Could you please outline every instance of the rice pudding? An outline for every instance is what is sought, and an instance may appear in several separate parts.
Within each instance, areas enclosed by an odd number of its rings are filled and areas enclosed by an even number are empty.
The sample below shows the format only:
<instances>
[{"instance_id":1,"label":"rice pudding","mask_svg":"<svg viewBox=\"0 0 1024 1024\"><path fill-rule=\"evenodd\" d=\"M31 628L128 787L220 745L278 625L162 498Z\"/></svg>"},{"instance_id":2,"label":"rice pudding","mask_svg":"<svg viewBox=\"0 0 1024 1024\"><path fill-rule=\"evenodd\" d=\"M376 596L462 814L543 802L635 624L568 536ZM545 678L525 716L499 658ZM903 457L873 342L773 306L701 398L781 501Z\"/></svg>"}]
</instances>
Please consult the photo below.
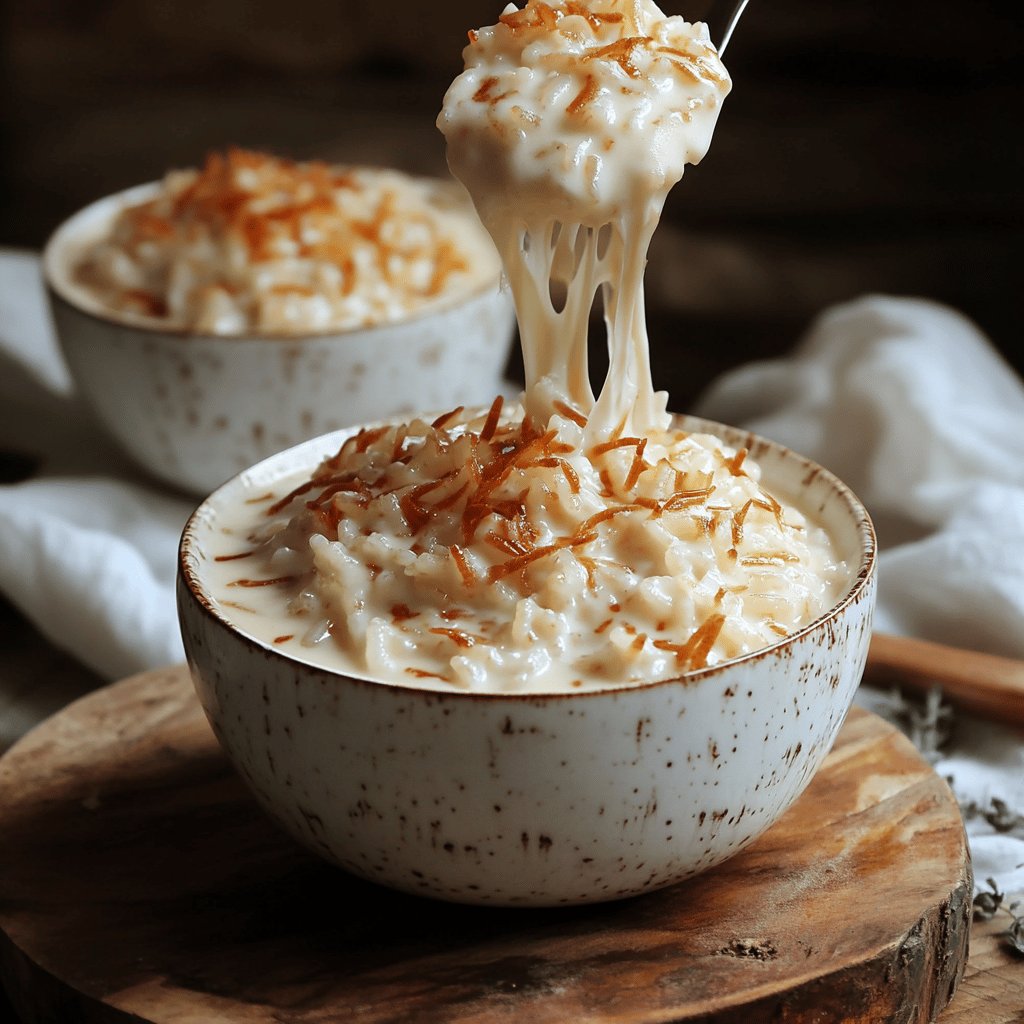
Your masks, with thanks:
<instances>
[{"instance_id":1,"label":"rice pudding","mask_svg":"<svg viewBox=\"0 0 1024 1024\"><path fill-rule=\"evenodd\" d=\"M496 25L471 32L464 71L449 88L439 120L454 174L464 182L498 250L515 299L527 375L521 407L506 412L499 398L489 409L361 430L307 477L256 495L226 531L213 582L225 615L247 631L307 661L389 682L489 692L555 692L634 685L680 676L776 643L830 609L848 588L851 573L826 532L787 500L762 484L760 469L741 448L676 428L650 378L642 280L647 248L670 188L705 152L730 81L703 27L664 14L649 0L530 1L522 10L509 6ZM589 310L597 290L603 297L610 355L608 377L596 399L589 384L586 351Z\"/></svg>"},{"instance_id":2,"label":"rice pudding","mask_svg":"<svg viewBox=\"0 0 1024 1024\"><path fill-rule=\"evenodd\" d=\"M384 169L330 166L321 162L299 163L237 148L210 154L202 168L168 172L153 197L122 209L102 237L85 240L74 276L107 310L127 318L210 335L262 334L288 336L370 326L402 320L474 291L497 279L500 267L493 246L457 187Z\"/></svg>"}]
</instances>

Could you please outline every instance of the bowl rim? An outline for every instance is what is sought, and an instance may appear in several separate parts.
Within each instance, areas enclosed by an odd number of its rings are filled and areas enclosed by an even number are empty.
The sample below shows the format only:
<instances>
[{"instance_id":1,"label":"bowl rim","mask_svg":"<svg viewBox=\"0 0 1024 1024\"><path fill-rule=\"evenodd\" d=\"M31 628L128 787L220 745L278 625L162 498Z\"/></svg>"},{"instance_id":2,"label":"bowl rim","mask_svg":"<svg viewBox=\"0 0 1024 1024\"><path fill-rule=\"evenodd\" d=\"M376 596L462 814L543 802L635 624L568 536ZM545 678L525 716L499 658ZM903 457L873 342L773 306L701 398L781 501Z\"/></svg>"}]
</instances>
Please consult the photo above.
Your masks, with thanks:
<instances>
[{"instance_id":1,"label":"bowl rim","mask_svg":"<svg viewBox=\"0 0 1024 1024\"><path fill-rule=\"evenodd\" d=\"M244 475L277 460L287 462L307 447L323 446L327 438L341 440L359 431L360 426L342 428L279 452L229 479L204 499L187 519L178 547L177 582L180 625L184 598L244 646L270 659L322 679L436 699L475 700L520 704L570 699L575 701L644 692L671 685L691 686L721 674L725 670L759 661L791 645L840 617L847 608L858 601L873 582L877 571L877 539L870 515L852 489L830 471L783 444L746 430L688 414L673 414L673 425L713 434L731 444L771 451L778 457L794 460L805 469L804 484L820 477L834 491L850 513L860 545L859 563L846 590L836 603L791 634L761 648L705 668L664 679L584 690L528 692L445 690L375 679L371 676L344 672L298 658L253 636L218 612L188 557L200 523L222 492L236 485Z\"/></svg>"},{"instance_id":2,"label":"bowl rim","mask_svg":"<svg viewBox=\"0 0 1024 1024\"><path fill-rule=\"evenodd\" d=\"M104 325L135 330L150 336L241 343L267 342L282 343L338 339L416 324L425 319L466 306L493 293L504 294L503 276L498 259L496 272L483 283L469 289L441 297L409 316L375 323L297 333L273 331L222 334L163 323L156 318L106 309L98 300L94 304L88 300L88 290L72 281L69 251L73 249L83 226L94 218L108 221L122 209L152 197L161 188L162 180L155 180L128 187L93 200L66 217L50 234L43 247L40 261L43 283L52 301L62 302L76 312ZM459 186L457 180L411 173L395 168L372 165L338 165L360 170L396 173L420 182L453 190Z\"/></svg>"}]
</instances>

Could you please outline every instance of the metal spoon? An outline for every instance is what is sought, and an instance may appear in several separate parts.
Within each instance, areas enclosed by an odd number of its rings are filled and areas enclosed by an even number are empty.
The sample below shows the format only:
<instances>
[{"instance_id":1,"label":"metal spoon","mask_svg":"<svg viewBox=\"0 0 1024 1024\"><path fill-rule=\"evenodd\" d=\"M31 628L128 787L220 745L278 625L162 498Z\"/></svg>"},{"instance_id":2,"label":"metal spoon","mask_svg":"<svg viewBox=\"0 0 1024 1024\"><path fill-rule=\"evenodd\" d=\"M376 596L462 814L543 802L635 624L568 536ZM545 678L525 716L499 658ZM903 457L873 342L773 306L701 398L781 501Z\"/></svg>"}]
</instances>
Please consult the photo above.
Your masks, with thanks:
<instances>
[{"instance_id":1,"label":"metal spoon","mask_svg":"<svg viewBox=\"0 0 1024 1024\"><path fill-rule=\"evenodd\" d=\"M737 23L749 0L711 0L705 15L701 18L708 26L711 38L715 43L719 55L723 54Z\"/></svg>"}]
</instances>

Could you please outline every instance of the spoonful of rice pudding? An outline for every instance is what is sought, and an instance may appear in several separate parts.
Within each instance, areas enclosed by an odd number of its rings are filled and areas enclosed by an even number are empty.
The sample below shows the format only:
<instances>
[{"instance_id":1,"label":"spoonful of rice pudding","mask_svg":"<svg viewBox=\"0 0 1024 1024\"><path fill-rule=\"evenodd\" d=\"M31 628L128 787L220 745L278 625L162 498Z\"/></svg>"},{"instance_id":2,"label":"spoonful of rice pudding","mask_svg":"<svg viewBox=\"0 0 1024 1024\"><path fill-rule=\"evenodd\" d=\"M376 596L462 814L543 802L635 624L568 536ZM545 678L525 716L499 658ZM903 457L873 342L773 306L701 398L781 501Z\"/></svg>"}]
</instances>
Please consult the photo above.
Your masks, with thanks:
<instances>
[{"instance_id":1,"label":"spoonful of rice pudding","mask_svg":"<svg viewBox=\"0 0 1024 1024\"><path fill-rule=\"evenodd\" d=\"M732 84L703 26L665 15L649 0L551 4L533 0L521 10L508 6L496 25L470 32L464 71L449 88L438 124L447 139L449 168L466 186L501 255L519 319L526 376L526 412L539 423L548 422L558 399L588 413L587 440L599 440L619 428L631 435L666 428L665 395L656 395L651 384L643 298L643 274L647 250L670 188L707 152L720 108ZM611 366L596 406L587 375L587 326L594 293L599 287L603 294ZM551 304L552 285L565 289L564 309Z\"/></svg>"}]
</instances>

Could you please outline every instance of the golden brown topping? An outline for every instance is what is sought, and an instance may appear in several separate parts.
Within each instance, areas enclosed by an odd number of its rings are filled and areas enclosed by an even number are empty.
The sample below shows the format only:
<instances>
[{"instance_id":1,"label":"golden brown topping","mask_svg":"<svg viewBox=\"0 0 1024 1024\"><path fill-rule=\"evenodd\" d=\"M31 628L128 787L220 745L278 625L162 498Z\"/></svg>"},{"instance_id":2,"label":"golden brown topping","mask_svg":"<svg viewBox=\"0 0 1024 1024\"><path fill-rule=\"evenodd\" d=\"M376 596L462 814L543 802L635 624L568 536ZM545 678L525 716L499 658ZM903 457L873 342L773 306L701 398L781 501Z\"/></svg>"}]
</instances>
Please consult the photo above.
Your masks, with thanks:
<instances>
[{"instance_id":1,"label":"golden brown topping","mask_svg":"<svg viewBox=\"0 0 1024 1024\"><path fill-rule=\"evenodd\" d=\"M553 404L554 409L561 415L570 420L582 428L587 426L588 420L586 416L571 407L566 403L560 400L555 400Z\"/></svg>"},{"instance_id":2,"label":"golden brown topping","mask_svg":"<svg viewBox=\"0 0 1024 1024\"><path fill-rule=\"evenodd\" d=\"M655 648L674 653L682 669L689 670L705 667L708 656L725 622L725 616L719 613L713 613L701 624L684 644L675 644L666 640L653 640Z\"/></svg>"},{"instance_id":3,"label":"golden brown topping","mask_svg":"<svg viewBox=\"0 0 1024 1024\"><path fill-rule=\"evenodd\" d=\"M387 432L388 427L384 426L377 428L360 430L355 442L355 448L357 452L364 452L377 440Z\"/></svg>"},{"instance_id":4,"label":"golden brown topping","mask_svg":"<svg viewBox=\"0 0 1024 1024\"><path fill-rule=\"evenodd\" d=\"M471 540L480 522L494 512L508 519L520 513L522 506L517 502L512 508L506 503L495 503L490 496L517 468L541 454L550 454L550 447L555 435L553 430L541 436L533 435L528 421L524 421L517 437L511 438L503 444L498 452L483 469L476 490L468 499L462 515L462 534L467 543Z\"/></svg>"},{"instance_id":5,"label":"golden brown topping","mask_svg":"<svg viewBox=\"0 0 1024 1024\"><path fill-rule=\"evenodd\" d=\"M524 549L523 546L508 536L503 536L493 531L489 531L485 536L484 540L493 547L502 552L511 555L516 556L527 553L528 549Z\"/></svg>"},{"instance_id":6,"label":"golden brown topping","mask_svg":"<svg viewBox=\"0 0 1024 1024\"><path fill-rule=\"evenodd\" d=\"M406 667L403 671L417 678L436 678L443 681L447 681L448 677L440 674L423 669L412 667Z\"/></svg>"},{"instance_id":7,"label":"golden brown topping","mask_svg":"<svg viewBox=\"0 0 1024 1024\"><path fill-rule=\"evenodd\" d=\"M166 218L154 212L155 201L151 200L138 208L134 219L134 227L138 241L149 240L158 240L173 237L175 230L173 224Z\"/></svg>"},{"instance_id":8,"label":"golden brown topping","mask_svg":"<svg viewBox=\"0 0 1024 1024\"><path fill-rule=\"evenodd\" d=\"M451 507L458 503L458 502L468 490L470 486L470 481L466 481L462 485L452 492L446 497L435 503L434 510L443 510Z\"/></svg>"},{"instance_id":9,"label":"golden brown topping","mask_svg":"<svg viewBox=\"0 0 1024 1024\"><path fill-rule=\"evenodd\" d=\"M593 30L598 31L603 23L622 23L623 15L618 12L600 12L590 10L588 6L575 0L568 0L564 5L566 14L579 16L587 20Z\"/></svg>"},{"instance_id":10,"label":"golden brown topping","mask_svg":"<svg viewBox=\"0 0 1024 1024\"><path fill-rule=\"evenodd\" d=\"M513 11L501 15L499 21L514 32L518 32L524 29L535 28L542 28L549 31L556 27L559 17L559 13L545 2L532 2L521 10Z\"/></svg>"},{"instance_id":11,"label":"golden brown topping","mask_svg":"<svg viewBox=\"0 0 1024 1024\"><path fill-rule=\"evenodd\" d=\"M438 627L429 629L429 633L445 636L458 646L464 648L468 648L473 646L477 643L486 642L486 638L476 634L469 633L465 631L451 628Z\"/></svg>"},{"instance_id":12,"label":"golden brown topping","mask_svg":"<svg viewBox=\"0 0 1024 1024\"><path fill-rule=\"evenodd\" d=\"M590 450L589 455L592 459L615 449L622 447L639 446L646 443L646 439L642 439L638 437L617 437L593 446Z\"/></svg>"},{"instance_id":13,"label":"golden brown topping","mask_svg":"<svg viewBox=\"0 0 1024 1024\"><path fill-rule=\"evenodd\" d=\"M435 430L440 430L463 411L464 407L460 405L454 409L436 418L431 425Z\"/></svg>"},{"instance_id":14,"label":"golden brown topping","mask_svg":"<svg viewBox=\"0 0 1024 1024\"><path fill-rule=\"evenodd\" d=\"M685 489L677 491L662 503L662 512L668 512L677 511L693 505L704 504L711 492L711 487L694 489Z\"/></svg>"},{"instance_id":15,"label":"golden brown topping","mask_svg":"<svg viewBox=\"0 0 1024 1024\"><path fill-rule=\"evenodd\" d=\"M738 548L743 536L743 527L746 516L753 504L753 499L748 499L737 513L733 516L732 527L732 538L734 548Z\"/></svg>"},{"instance_id":16,"label":"golden brown topping","mask_svg":"<svg viewBox=\"0 0 1024 1024\"><path fill-rule=\"evenodd\" d=\"M799 561L799 556L789 552L769 552L744 557L740 560L740 564L747 566L768 565L778 565L784 563L794 563Z\"/></svg>"},{"instance_id":17,"label":"golden brown topping","mask_svg":"<svg viewBox=\"0 0 1024 1024\"><path fill-rule=\"evenodd\" d=\"M401 510L410 529L414 533L420 531L436 513L436 509L422 504L419 499L424 495L438 488L454 476L456 471L452 470L441 478L423 483L405 492L399 501Z\"/></svg>"},{"instance_id":18,"label":"golden brown topping","mask_svg":"<svg viewBox=\"0 0 1024 1024\"><path fill-rule=\"evenodd\" d=\"M501 425L502 400L497 398L484 417L467 417L461 407L441 415L429 426L416 422L383 435L378 428L357 433L318 469L305 506L330 519L336 535L341 518L349 517L348 535L360 528L366 537L379 532L378 517L391 522L397 509L410 532L397 531L411 553L450 557L452 566L436 580L450 596L478 600L479 585L503 583L492 594L537 593L548 572L529 573L531 566L556 557L585 571L588 591L596 591L608 576L609 593L619 593L617 577L625 564L615 547L633 547L630 527L615 525L622 516L641 514L636 527L662 516L676 517L664 529L685 541L708 535L718 516L730 517L733 545L726 556L758 576L800 559L784 549L788 542L767 540L760 551L743 550L743 532L753 508L775 517L779 502L759 490L744 471L745 450L733 454L699 441L717 469L683 468L674 451L679 437L615 436L581 448L558 436L557 429L538 430L531 421ZM745 588L726 584L705 598L689 626L633 608L626 614L615 600L591 619L588 630L600 635L617 627L629 638L615 648L639 665L651 658L664 667L657 650L672 653L678 672L688 672L705 666L723 628L728 594ZM393 626L406 634L418 631L405 620L427 615L418 625L422 632L441 620L430 632L461 648L501 643L502 619L452 607L440 610L430 597L423 606L404 589L395 589L383 607ZM718 486L750 495L739 508L725 502L708 505ZM369 549L362 554L371 582L379 572ZM598 476L608 492L605 502L591 503ZM607 466L624 475L623 486L614 494ZM695 621L702 623L683 644L676 641ZM570 501L562 478L574 494L584 493L585 502ZM389 572L401 577L405 571L389 561ZM579 437L573 426L565 436ZM734 484L729 475L746 478Z\"/></svg>"},{"instance_id":19,"label":"golden brown topping","mask_svg":"<svg viewBox=\"0 0 1024 1024\"><path fill-rule=\"evenodd\" d=\"M567 113L574 116L578 114L590 103L598 96L599 90L595 80L594 76L588 74L585 79L584 85L576 96L568 105L566 109Z\"/></svg>"},{"instance_id":20,"label":"golden brown topping","mask_svg":"<svg viewBox=\"0 0 1024 1024\"><path fill-rule=\"evenodd\" d=\"M708 79L720 85L725 83L726 79L706 60L704 55L692 54L675 48L660 46L656 48L656 52L668 55L677 69L681 71L693 81Z\"/></svg>"},{"instance_id":21,"label":"golden brown topping","mask_svg":"<svg viewBox=\"0 0 1024 1024\"><path fill-rule=\"evenodd\" d=\"M624 489L628 491L632 490L635 486L643 470L648 467L643 458L643 454L647 444L647 438L643 438L637 446L632 463L624 484Z\"/></svg>"},{"instance_id":22,"label":"golden brown topping","mask_svg":"<svg viewBox=\"0 0 1024 1024\"><path fill-rule=\"evenodd\" d=\"M396 430L391 455L391 462L397 462L402 458L405 441L408 435L408 425L403 423Z\"/></svg>"},{"instance_id":23,"label":"golden brown topping","mask_svg":"<svg viewBox=\"0 0 1024 1024\"><path fill-rule=\"evenodd\" d=\"M761 492L760 499L754 503L772 512L781 531L785 526L783 515L783 509L781 505L772 495L765 492Z\"/></svg>"},{"instance_id":24,"label":"golden brown topping","mask_svg":"<svg viewBox=\"0 0 1024 1024\"><path fill-rule=\"evenodd\" d=\"M560 550L582 546L591 543L597 535L590 534L580 537L562 537L553 543L536 548L528 553L510 560L502 564L493 566L488 571L488 582L494 582L506 576L524 569L532 562L555 553Z\"/></svg>"},{"instance_id":25,"label":"golden brown topping","mask_svg":"<svg viewBox=\"0 0 1024 1024\"><path fill-rule=\"evenodd\" d=\"M193 182L178 195L174 204L175 219L192 219L222 226L245 239L255 260L272 257L271 244L284 233L300 242L302 217L312 214L334 213L335 208L334 189L354 187L353 179L319 162L301 164L231 147L225 154L211 153ZM266 208L268 201L275 204Z\"/></svg>"},{"instance_id":26,"label":"golden brown topping","mask_svg":"<svg viewBox=\"0 0 1024 1024\"><path fill-rule=\"evenodd\" d=\"M121 289L123 276L108 269L106 249L83 265L121 310L159 318L197 318L204 329L218 330L203 319L232 313L251 318L254 329L265 329L264 320L284 317L276 309L312 308L308 300L320 295L336 306L332 314L350 327L377 313L353 311L344 300L366 281L367 288L380 290L380 316L392 315L384 300L416 308L445 290L452 276L471 269L449 213L433 206L432 192L394 172L343 171L318 162L301 163L231 147L225 153L210 153L201 169L170 174L158 196L119 213L109 244L136 264L145 287ZM262 278L283 261L284 269L276 280L260 282L256 296L247 273L256 264L275 264L259 273ZM183 253L189 254L189 289L171 285Z\"/></svg>"},{"instance_id":27,"label":"golden brown topping","mask_svg":"<svg viewBox=\"0 0 1024 1024\"><path fill-rule=\"evenodd\" d=\"M577 553L577 560L585 570L587 574L588 589L592 590L596 589L596 574L597 564L594 559L582 553Z\"/></svg>"},{"instance_id":28,"label":"golden brown topping","mask_svg":"<svg viewBox=\"0 0 1024 1024\"><path fill-rule=\"evenodd\" d=\"M569 483L571 492L574 494L580 493L581 485L578 475L571 465L566 460L558 459L558 463L561 470Z\"/></svg>"},{"instance_id":29,"label":"golden brown topping","mask_svg":"<svg viewBox=\"0 0 1024 1024\"><path fill-rule=\"evenodd\" d=\"M473 96L473 100L477 102L483 102L488 100L492 89L498 84L498 78L491 76L485 78Z\"/></svg>"},{"instance_id":30,"label":"golden brown topping","mask_svg":"<svg viewBox=\"0 0 1024 1024\"><path fill-rule=\"evenodd\" d=\"M645 47L653 41L648 36L634 36L620 39L608 45L588 49L584 54L582 59L586 61L595 60L607 60L617 63L627 75L633 78L637 78L641 75L639 70L633 62L634 51L639 47Z\"/></svg>"},{"instance_id":31,"label":"golden brown topping","mask_svg":"<svg viewBox=\"0 0 1024 1024\"><path fill-rule=\"evenodd\" d=\"M256 553L254 549L233 554L216 556L214 561L219 562L231 561L251 557Z\"/></svg>"},{"instance_id":32,"label":"golden brown topping","mask_svg":"<svg viewBox=\"0 0 1024 1024\"><path fill-rule=\"evenodd\" d=\"M129 289L121 292L119 298L124 305L133 307L146 316L163 317L167 315L167 305L162 299L143 289Z\"/></svg>"},{"instance_id":33,"label":"golden brown topping","mask_svg":"<svg viewBox=\"0 0 1024 1024\"><path fill-rule=\"evenodd\" d=\"M450 555L455 562L464 583L466 587L472 587L476 582L476 578L466 559L463 550L457 545L452 545L449 549Z\"/></svg>"},{"instance_id":34,"label":"golden brown topping","mask_svg":"<svg viewBox=\"0 0 1024 1024\"><path fill-rule=\"evenodd\" d=\"M227 583L229 587L255 588L260 587L290 584L295 582L296 577L292 576L283 576L274 578L258 580L244 578Z\"/></svg>"},{"instance_id":35,"label":"golden brown topping","mask_svg":"<svg viewBox=\"0 0 1024 1024\"><path fill-rule=\"evenodd\" d=\"M438 295L442 290L449 276L456 272L466 270L468 265L453 243L447 240L442 240L437 246L434 256L434 266L431 279L425 290L425 294L431 296Z\"/></svg>"},{"instance_id":36,"label":"golden brown topping","mask_svg":"<svg viewBox=\"0 0 1024 1024\"><path fill-rule=\"evenodd\" d=\"M574 537L578 538L582 536L595 536L593 532L594 528L618 515L629 512L645 510L643 505L635 503L631 504L605 509L594 514L577 526Z\"/></svg>"},{"instance_id":37,"label":"golden brown topping","mask_svg":"<svg viewBox=\"0 0 1024 1024\"><path fill-rule=\"evenodd\" d=\"M745 459L748 454L747 448L742 448L725 464L734 477L741 475L741 468Z\"/></svg>"},{"instance_id":38,"label":"golden brown topping","mask_svg":"<svg viewBox=\"0 0 1024 1024\"><path fill-rule=\"evenodd\" d=\"M489 442L493 437L497 427L504 401L503 396L499 394L494 400L489 410L484 426L481 431L480 438L482 441Z\"/></svg>"}]
</instances>

